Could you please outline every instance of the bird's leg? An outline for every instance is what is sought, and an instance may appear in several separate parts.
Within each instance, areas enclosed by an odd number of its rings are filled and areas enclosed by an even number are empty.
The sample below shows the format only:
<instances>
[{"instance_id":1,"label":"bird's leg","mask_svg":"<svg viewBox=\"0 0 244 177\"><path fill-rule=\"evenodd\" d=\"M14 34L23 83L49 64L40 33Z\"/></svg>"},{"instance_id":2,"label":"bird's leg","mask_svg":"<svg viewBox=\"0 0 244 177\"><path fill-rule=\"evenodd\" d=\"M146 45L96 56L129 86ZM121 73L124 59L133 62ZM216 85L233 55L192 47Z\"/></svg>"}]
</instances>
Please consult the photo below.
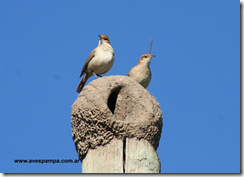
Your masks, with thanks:
<instances>
[{"instance_id":1,"label":"bird's leg","mask_svg":"<svg viewBox=\"0 0 244 177\"><path fill-rule=\"evenodd\" d=\"M101 77L103 77L101 75L97 74L93 71L92 70L93 76L94 74L96 78Z\"/></svg>"},{"instance_id":2,"label":"bird's leg","mask_svg":"<svg viewBox=\"0 0 244 177\"><path fill-rule=\"evenodd\" d=\"M97 74L94 72L92 72L95 77L98 78Z\"/></svg>"}]
</instances>

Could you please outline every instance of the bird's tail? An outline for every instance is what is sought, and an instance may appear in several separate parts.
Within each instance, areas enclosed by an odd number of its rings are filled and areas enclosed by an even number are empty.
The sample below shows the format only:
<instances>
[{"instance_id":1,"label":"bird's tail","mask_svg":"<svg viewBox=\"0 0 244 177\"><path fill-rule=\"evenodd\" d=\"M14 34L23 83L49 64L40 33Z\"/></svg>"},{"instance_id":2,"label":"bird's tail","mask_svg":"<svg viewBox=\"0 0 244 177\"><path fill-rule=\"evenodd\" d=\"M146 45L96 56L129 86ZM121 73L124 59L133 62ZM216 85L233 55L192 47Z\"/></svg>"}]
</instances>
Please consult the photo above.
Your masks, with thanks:
<instances>
[{"instance_id":1,"label":"bird's tail","mask_svg":"<svg viewBox=\"0 0 244 177\"><path fill-rule=\"evenodd\" d=\"M86 73L85 73L80 82L77 88L77 92L80 93L82 90L86 82L89 78L88 74Z\"/></svg>"}]
</instances>

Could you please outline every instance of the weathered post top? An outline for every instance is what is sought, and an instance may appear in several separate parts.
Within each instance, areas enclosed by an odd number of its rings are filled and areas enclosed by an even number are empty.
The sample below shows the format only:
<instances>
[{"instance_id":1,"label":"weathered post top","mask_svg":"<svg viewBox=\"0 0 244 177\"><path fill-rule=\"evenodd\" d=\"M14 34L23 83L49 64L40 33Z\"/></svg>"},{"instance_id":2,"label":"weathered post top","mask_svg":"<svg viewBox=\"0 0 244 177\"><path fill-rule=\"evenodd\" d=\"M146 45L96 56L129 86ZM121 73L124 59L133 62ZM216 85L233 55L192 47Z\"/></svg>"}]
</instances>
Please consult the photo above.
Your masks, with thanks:
<instances>
[{"instance_id":1,"label":"weathered post top","mask_svg":"<svg viewBox=\"0 0 244 177\"><path fill-rule=\"evenodd\" d=\"M125 165L128 164L130 155L128 150L125 154L126 147L132 150L133 146L124 143L129 142L133 145L134 139L136 142L136 147L140 147L137 142L145 142L156 152L157 146L158 148L162 127L162 112L158 103L148 91L135 81L129 77L125 76L110 76L97 79L91 82L82 90L72 107L71 119L72 127L72 134L76 149L80 159L84 162L87 154L90 151L104 147L108 147L110 143L114 148L117 144L120 146L117 140L122 143L121 150L114 152L117 154L121 154L123 168L122 172L126 172ZM144 170L136 169L130 169L132 170L127 170L127 172L139 172ZM86 172L94 172L94 168L93 170L86 170ZM125 158L127 158L128 162L125 162ZM115 169L111 172L117 172ZM149 150L145 150L146 154ZM115 159L111 159L112 163ZM99 173L103 171L95 171ZM93 157L97 159L100 157ZM111 170L107 170L108 173Z\"/></svg>"}]
</instances>

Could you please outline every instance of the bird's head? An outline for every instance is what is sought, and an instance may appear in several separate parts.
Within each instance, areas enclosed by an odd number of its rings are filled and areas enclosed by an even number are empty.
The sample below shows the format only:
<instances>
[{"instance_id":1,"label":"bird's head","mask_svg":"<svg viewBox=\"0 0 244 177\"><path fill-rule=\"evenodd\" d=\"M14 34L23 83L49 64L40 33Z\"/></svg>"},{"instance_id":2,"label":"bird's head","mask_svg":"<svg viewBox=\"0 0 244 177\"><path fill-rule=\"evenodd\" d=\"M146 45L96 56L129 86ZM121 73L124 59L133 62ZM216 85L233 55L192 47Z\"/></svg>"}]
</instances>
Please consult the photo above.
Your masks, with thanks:
<instances>
[{"instance_id":1,"label":"bird's head","mask_svg":"<svg viewBox=\"0 0 244 177\"><path fill-rule=\"evenodd\" d=\"M155 55L147 54L143 54L140 58L139 63L145 64L145 65L149 66L152 58L156 56Z\"/></svg>"},{"instance_id":2,"label":"bird's head","mask_svg":"<svg viewBox=\"0 0 244 177\"><path fill-rule=\"evenodd\" d=\"M105 34L101 35L97 35L99 36L99 45L104 44L102 43L106 43L110 44L109 37Z\"/></svg>"}]
</instances>

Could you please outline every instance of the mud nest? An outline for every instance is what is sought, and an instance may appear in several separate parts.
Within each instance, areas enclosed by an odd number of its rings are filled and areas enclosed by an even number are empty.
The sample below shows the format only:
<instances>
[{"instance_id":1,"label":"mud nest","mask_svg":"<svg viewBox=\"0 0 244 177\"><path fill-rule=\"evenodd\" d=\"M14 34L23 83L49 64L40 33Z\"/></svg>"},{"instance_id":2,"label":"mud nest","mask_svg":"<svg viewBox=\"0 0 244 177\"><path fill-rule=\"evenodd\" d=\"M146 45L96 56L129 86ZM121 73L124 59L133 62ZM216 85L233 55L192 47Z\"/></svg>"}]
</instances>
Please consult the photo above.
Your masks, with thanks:
<instances>
[{"instance_id":1,"label":"mud nest","mask_svg":"<svg viewBox=\"0 0 244 177\"><path fill-rule=\"evenodd\" d=\"M131 138L143 139L148 141L156 150L159 144L162 128L162 112L158 103L150 93L134 80L126 76L109 76L96 79L88 84L79 95L72 106L71 118L72 130L72 134L76 149L80 159L83 160L89 149L94 149L98 146L103 146L109 143L114 138L120 139Z\"/></svg>"}]
</instances>

